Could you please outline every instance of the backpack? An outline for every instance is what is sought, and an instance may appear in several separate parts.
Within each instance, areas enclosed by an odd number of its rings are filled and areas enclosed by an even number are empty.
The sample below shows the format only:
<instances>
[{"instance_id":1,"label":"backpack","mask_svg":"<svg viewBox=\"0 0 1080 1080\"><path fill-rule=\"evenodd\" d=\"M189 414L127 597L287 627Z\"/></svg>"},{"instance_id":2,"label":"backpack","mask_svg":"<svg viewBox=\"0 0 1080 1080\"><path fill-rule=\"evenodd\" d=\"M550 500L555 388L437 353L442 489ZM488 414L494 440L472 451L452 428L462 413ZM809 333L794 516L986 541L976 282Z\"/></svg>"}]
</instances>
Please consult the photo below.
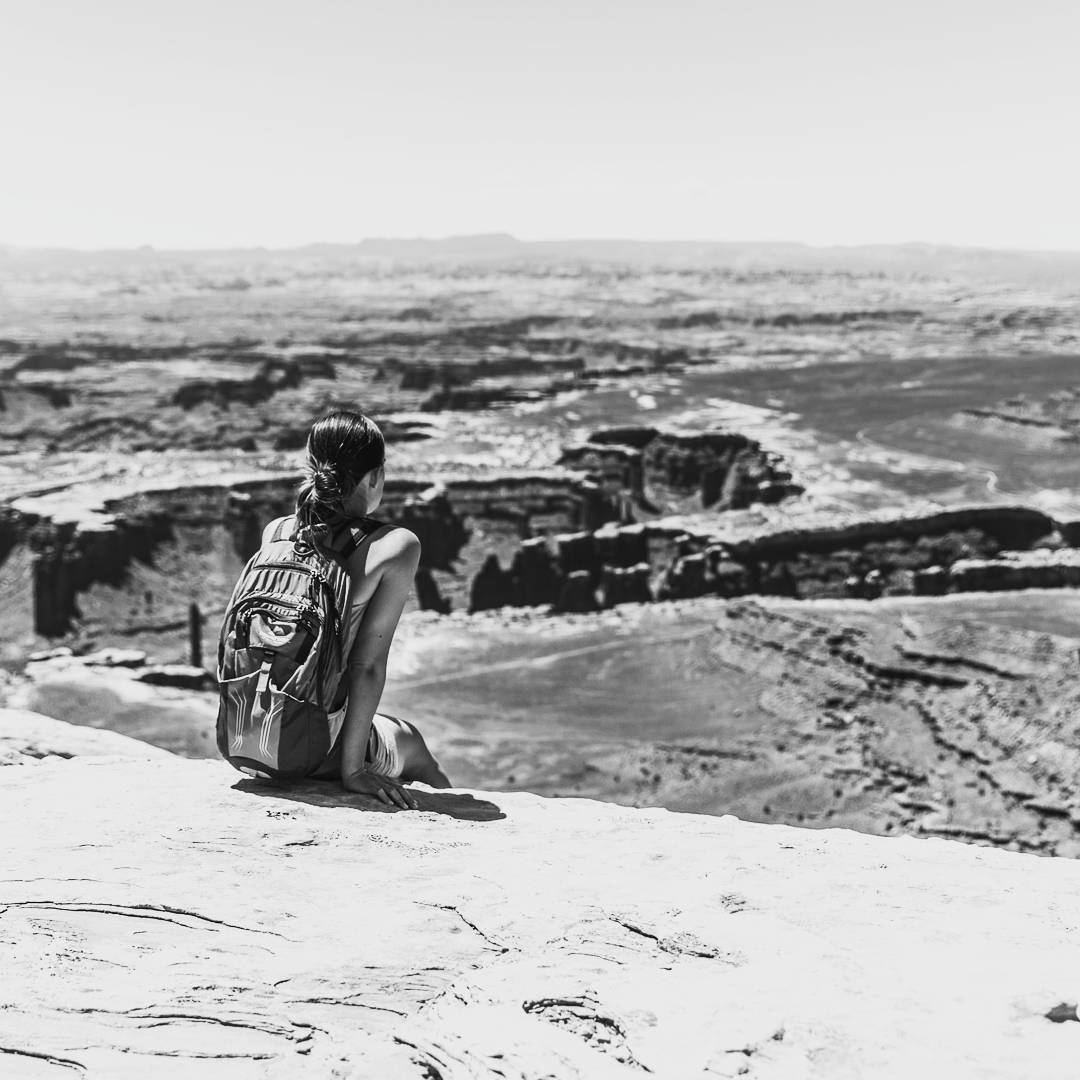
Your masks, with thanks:
<instances>
[{"instance_id":1,"label":"backpack","mask_svg":"<svg viewBox=\"0 0 1080 1080\"><path fill-rule=\"evenodd\" d=\"M310 776L327 757L335 735L329 716L334 696L346 667L342 638L351 582L346 567L349 556L382 524L365 518L360 528L350 528L344 543L336 545L330 559L293 534L284 536L287 518L282 518L265 544L249 559L234 588L221 627L218 654L219 707L216 729L218 751L229 763L246 773L280 781Z\"/></svg>"}]
</instances>

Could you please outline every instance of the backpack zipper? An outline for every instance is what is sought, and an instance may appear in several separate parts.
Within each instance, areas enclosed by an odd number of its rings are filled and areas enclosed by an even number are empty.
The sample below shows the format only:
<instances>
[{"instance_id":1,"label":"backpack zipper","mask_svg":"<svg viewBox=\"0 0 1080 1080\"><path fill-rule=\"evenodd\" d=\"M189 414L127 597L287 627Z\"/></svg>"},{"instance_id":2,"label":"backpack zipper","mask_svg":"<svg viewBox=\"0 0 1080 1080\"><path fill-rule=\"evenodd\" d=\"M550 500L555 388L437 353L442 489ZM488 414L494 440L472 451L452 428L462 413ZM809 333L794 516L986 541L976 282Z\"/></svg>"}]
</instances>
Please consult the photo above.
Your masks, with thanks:
<instances>
[{"instance_id":1,"label":"backpack zipper","mask_svg":"<svg viewBox=\"0 0 1080 1080\"><path fill-rule=\"evenodd\" d=\"M307 574L321 581L324 577L324 573L321 569L317 569L298 562L274 561L269 561L255 565L252 569L257 570L261 568L270 568L292 570Z\"/></svg>"},{"instance_id":2,"label":"backpack zipper","mask_svg":"<svg viewBox=\"0 0 1080 1080\"><path fill-rule=\"evenodd\" d=\"M276 608L293 614L306 623L313 629L318 629L317 609L312 601L306 597L299 600L284 594L262 594L242 598L227 612L225 617L239 616L243 609L256 607L261 605L270 610Z\"/></svg>"}]
</instances>

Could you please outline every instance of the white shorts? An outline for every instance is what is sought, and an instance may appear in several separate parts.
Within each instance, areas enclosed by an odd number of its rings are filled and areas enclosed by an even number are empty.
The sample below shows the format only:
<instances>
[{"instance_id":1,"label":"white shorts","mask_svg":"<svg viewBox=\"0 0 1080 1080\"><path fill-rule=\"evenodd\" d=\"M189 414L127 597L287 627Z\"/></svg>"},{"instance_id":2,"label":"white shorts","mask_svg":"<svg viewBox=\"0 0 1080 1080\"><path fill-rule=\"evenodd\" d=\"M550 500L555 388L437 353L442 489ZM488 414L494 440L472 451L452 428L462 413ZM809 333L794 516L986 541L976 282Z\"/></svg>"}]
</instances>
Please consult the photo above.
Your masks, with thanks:
<instances>
[{"instance_id":1,"label":"white shorts","mask_svg":"<svg viewBox=\"0 0 1080 1080\"><path fill-rule=\"evenodd\" d=\"M375 713L372 720L365 760L370 765L371 771L387 777L395 779L401 776L404 767L397 746L397 731L401 723L396 717ZM348 703L328 716L332 744L331 756L340 755L339 737L344 721Z\"/></svg>"}]
</instances>

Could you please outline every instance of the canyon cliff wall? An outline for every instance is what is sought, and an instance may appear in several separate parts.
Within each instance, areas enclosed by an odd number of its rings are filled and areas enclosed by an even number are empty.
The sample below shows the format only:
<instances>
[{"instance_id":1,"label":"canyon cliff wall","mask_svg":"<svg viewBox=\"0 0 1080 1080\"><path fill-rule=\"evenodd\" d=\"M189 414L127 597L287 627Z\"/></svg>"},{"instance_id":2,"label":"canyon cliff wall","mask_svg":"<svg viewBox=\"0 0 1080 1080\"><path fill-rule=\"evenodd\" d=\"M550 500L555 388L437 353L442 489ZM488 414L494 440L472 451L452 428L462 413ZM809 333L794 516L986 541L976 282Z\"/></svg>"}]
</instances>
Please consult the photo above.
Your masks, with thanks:
<instances>
[{"instance_id":1,"label":"canyon cliff wall","mask_svg":"<svg viewBox=\"0 0 1080 1080\"><path fill-rule=\"evenodd\" d=\"M222 553L211 550L217 531L224 529L231 547L232 574L257 549L263 527L272 518L292 512L301 474L290 472L254 478L222 478L220 483L156 485L112 495L78 490L26 497L4 507L0 521L0 563L20 544L31 550L34 624L39 635L54 637L66 633L79 614L79 594L96 583L121 584L134 562L152 563L162 544L177 543L218 565ZM378 517L411 528L421 540L423 569L452 572L477 521L504 523L519 540L541 531L572 528L595 529L621 515L621 505L583 475L557 469L547 473L511 473L475 476L445 476L436 484L427 479L406 477L388 481ZM423 590L428 606L438 609L445 605L436 588Z\"/></svg>"}]
</instances>

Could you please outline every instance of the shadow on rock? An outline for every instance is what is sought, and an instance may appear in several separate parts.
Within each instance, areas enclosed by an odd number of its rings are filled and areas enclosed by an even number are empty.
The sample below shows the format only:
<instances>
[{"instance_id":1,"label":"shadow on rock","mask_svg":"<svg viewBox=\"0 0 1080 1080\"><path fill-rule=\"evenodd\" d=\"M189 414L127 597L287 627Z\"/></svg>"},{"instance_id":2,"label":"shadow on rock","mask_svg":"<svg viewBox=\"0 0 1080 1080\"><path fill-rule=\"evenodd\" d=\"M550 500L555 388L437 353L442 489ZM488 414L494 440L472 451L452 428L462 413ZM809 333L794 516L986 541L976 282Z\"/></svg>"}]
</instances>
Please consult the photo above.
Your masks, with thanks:
<instances>
[{"instance_id":1,"label":"shadow on rock","mask_svg":"<svg viewBox=\"0 0 1080 1080\"><path fill-rule=\"evenodd\" d=\"M442 791L431 791L410 787L409 791L418 803L417 811L403 811L396 807L387 806L374 797L348 793L330 782L311 780L287 784L278 784L270 781L245 778L232 785L235 790L256 795L328 807L350 807L357 810L384 813L430 812L470 821L491 821L505 819L506 815L496 804L467 794Z\"/></svg>"}]
</instances>

